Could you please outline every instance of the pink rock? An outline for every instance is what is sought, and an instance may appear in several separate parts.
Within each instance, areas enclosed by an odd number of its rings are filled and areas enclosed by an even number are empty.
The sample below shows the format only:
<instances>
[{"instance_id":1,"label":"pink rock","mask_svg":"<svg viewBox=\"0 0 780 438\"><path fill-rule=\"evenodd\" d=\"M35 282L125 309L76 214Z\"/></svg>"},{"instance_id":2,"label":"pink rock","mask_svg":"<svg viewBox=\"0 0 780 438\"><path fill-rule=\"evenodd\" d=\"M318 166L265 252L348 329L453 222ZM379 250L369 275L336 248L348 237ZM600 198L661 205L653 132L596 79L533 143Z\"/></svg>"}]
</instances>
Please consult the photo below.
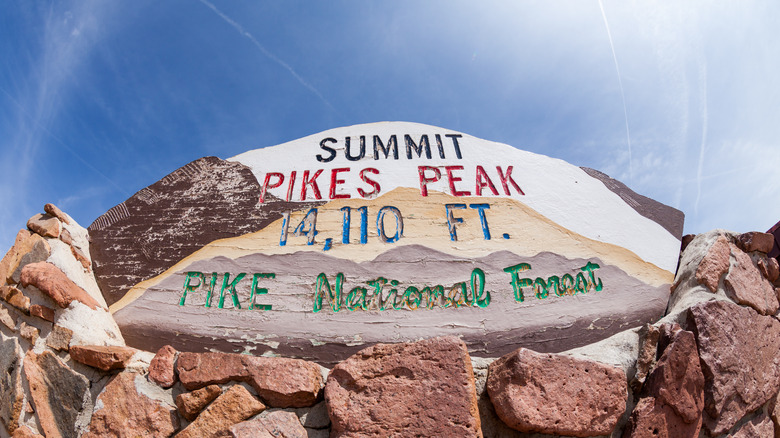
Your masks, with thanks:
<instances>
[{"instance_id":1,"label":"pink rock","mask_svg":"<svg viewBox=\"0 0 780 438\"><path fill-rule=\"evenodd\" d=\"M199 415L194 421L178 434L176 438L214 438L228 436L230 427L264 410L265 406L241 385L234 385L220 396Z\"/></svg>"},{"instance_id":2,"label":"pink rock","mask_svg":"<svg viewBox=\"0 0 780 438\"><path fill-rule=\"evenodd\" d=\"M402 436L481 437L473 370L465 344L456 337L439 337L412 343L380 344L362 350L334 367L329 374L325 390L325 398L331 420L331 437Z\"/></svg>"},{"instance_id":3,"label":"pink rock","mask_svg":"<svg viewBox=\"0 0 780 438\"><path fill-rule=\"evenodd\" d=\"M749 232L738 236L737 243L741 249L747 252L758 251L767 254L773 249L774 243L774 237L772 234L757 232Z\"/></svg>"},{"instance_id":4,"label":"pink rock","mask_svg":"<svg viewBox=\"0 0 780 438\"><path fill-rule=\"evenodd\" d=\"M239 423L230 428L232 438L272 438L276 437L285 438L307 438L307 434L306 430L302 425L298 417L295 413L286 411L275 411L267 414L263 414L255 419Z\"/></svg>"},{"instance_id":5,"label":"pink rock","mask_svg":"<svg viewBox=\"0 0 780 438\"><path fill-rule=\"evenodd\" d=\"M74 301L78 301L94 309L103 307L83 289L74 283L66 274L53 264L46 262L39 262L26 265L22 270L21 277L21 282L24 287L31 285L35 287L49 296L62 308L66 308Z\"/></svg>"},{"instance_id":6,"label":"pink rock","mask_svg":"<svg viewBox=\"0 0 780 438\"><path fill-rule=\"evenodd\" d=\"M174 409L170 406L158 400L149 397L138 389L137 381L144 379L139 373L123 372L115 376L98 396L96 404L98 408L94 413L89 424L89 432L83 435L84 438L111 437L170 437L179 427L179 421Z\"/></svg>"},{"instance_id":7,"label":"pink rock","mask_svg":"<svg viewBox=\"0 0 780 438\"><path fill-rule=\"evenodd\" d=\"M47 214L39 214L30 218L27 223L28 229L43 237L59 238L62 228L60 221L58 219Z\"/></svg>"},{"instance_id":8,"label":"pink rock","mask_svg":"<svg viewBox=\"0 0 780 438\"><path fill-rule=\"evenodd\" d=\"M180 414L189 421L193 421L204 408L222 393L222 389L217 385L210 385L203 388L187 393L179 394L176 399L175 403Z\"/></svg>"},{"instance_id":9,"label":"pink rock","mask_svg":"<svg viewBox=\"0 0 780 438\"><path fill-rule=\"evenodd\" d=\"M55 217L61 221L66 224L70 224L70 221L66 215L57 207L54 204L48 203L44 205L44 211L51 216Z\"/></svg>"},{"instance_id":10,"label":"pink rock","mask_svg":"<svg viewBox=\"0 0 780 438\"><path fill-rule=\"evenodd\" d=\"M698 283L703 284L710 289L713 293L717 291L720 278L729 270L730 256L730 251L729 244L726 238L720 235L710 248L700 263L696 271L696 279Z\"/></svg>"},{"instance_id":11,"label":"pink rock","mask_svg":"<svg viewBox=\"0 0 780 438\"><path fill-rule=\"evenodd\" d=\"M718 435L726 432L748 413L756 410L776 394L780 388L780 322L773 317L760 315L755 310L724 301L714 301L695 305L689 309L688 325L694 331L705 381L704 393L705 406L703 423L710 435Z\"/></svg>"},{"instance_id":12,"label":"pink rock","mask_svg":"<svg viewBox=\"0 0 780 438\"><path fill-rule=\"evenodd\" d=\"M671 438L698 437L702 422L704 376L700 367L698 353L693 333L680 329L676 324L675 327L664 326L667 346L653 371L648 378L643 393L647 395L637 403L623 437L644 437Z\"/></svg>"},{"instance_id":13,"label":"pink rock","mask_svg":"<svg viewBox=\"0 0 780 438\"><path fill-rule=\"evenodd\" d=\"M766 414L762 413L750 421L745 423L736 431L729 438L766 438L776 436L774 426L769 417Z\"/></svg>"},{"instance_id":14,"label":"pink rock","mask_svg":"<svg viewBox=\"0 0 780 438\"><path fill-rule=\"evenodd\" d=\"M175 364L176 357L178 353L172 346L166 345L158 350L155 356L152 360L149 367L149 379L164 388L169 388L174 385L176 381Z\"/></svg>"},{"instance_id":15,"label":"pink rock","mask_svg":"<svg viewBox=\"0 0 780 438\"><path fill-rule=\"evenodd\" d=\"M626 374L620 369L595 362L558 354L541 354L522 348L493 362L489 367L487 390L497 414L508 426L520 431L584 437L610 434L625 411L627 398Z\"/></svg>"},{"instance_id":16,"label":"pink rock","mask_svg":"<svg viewBox=\"0 0 780 438\"><path fill-rule=\"evenodd\" d=\"M306 407L314 404L322 386L322 376L319 368L316 364L298 359L258 357L243 354L223 353L197 353L181 352L178 358L176 368L180 380L186 389L196 389L210 384L225 383L229 381L240 381L249 383L266 403L274 407Z\"/></svg>"},{"instance_id":17,"label":"pink rock","mask_svg":"<svg viewBox=\"0 0 780 438\"><path fill-rule=\"evenodd\" d=\"M726 294L738 304L747 305L764 315L774 314L780 306L772 284L762 275L749 256L732 244L732 253L736 260L736 264L729 271L724 283Z\"/></svg>"},{"instance_id":18,"label":"pink rock","mask_svg":"<svg viewBox=\"0 0 780 438\"><path fill-rule=\"evenodd\" d=\"M759 269L764 277L768 280L773 283L780 277L780 266L776 258L766 257L768 258L759 259L757 264Z\"/></svg>"},{"instance_id":19,"label":"pink rock","mask_svg":"<svg viewBox=\"0 0 780 438\"><path fill-rule=\"evenodd\" d=\"M137 350L129 347L115 346L107 346L93 345L89 346L79 345L70 346L70 355L73 360L86 365L106 371L115 369L124 368Z\"/></svg>"}]
</instances>

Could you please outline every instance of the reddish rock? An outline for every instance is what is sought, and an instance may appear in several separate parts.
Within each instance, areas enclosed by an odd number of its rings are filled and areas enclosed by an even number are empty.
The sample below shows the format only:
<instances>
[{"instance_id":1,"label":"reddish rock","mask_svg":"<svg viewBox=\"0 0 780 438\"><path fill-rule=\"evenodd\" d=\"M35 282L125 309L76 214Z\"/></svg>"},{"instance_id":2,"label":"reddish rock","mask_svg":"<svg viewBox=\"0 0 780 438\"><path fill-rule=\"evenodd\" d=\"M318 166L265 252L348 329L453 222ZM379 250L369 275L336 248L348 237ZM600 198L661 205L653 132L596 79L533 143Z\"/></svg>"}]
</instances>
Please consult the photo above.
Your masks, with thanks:
<instances>
[{"instance_id":1,"label":"reddish rock","mask_svg":"<svg viewBox=\"0 0 780 438\"><path fill-rule=\"evenodd\" d=\"M34 345L39 337L39 329L33 326L26 323L27 322L22 322L19 329L19 333L21 337L29 342L29 343Z\"/></svg>"},{"instance_id":2,"label":"reddish rock","mask_svg":"<svg viewBox=\"0 0 780 438\"><path fill-rule=\"evenodd\" d=\"M5 306L6 305L0 305L0 323L6 326L9 330L14 331L16 330L16 321L14 317L13 317Z\"/></svg>"},{"instance_id":3,"label":"reddish rock","mask_svg":"<svg viewBox=\"0 0 780 438\"><path fill-rule=\"evenodd\" d=\"M75 437L79 434L76 429L76 421L81 415L83 410L90 406L88 393L90 384L88 379L82 375L73 371L51 352L45 351L39 355L29 350L24 359L23 371L27 379L35 410L41 427L46 437Z\"/></svg>"},{"instance_id":4,"label":"reddish rock","mask_svg":"<svg viewBox=\"0 0 780 438\"><path fill-rule=\"evenodd\" d=\"M109 437L169 437L179 428L179 420L173 407L146 395L140 390L137 382L145 380L139 373L124 372L115 376L106 386L97 398L96 407L89 424L89 431L82 437L86 438Z\"/></svg>"},{"instance_id":5,"label":"reddish rock","mask_svg":"<svg viewBox=\"0 0 780 438\"><path fill-rule=\"evenodd\" d=\"M722 234L711 247L701 261L696 271L696 279L698 283L703 284L710 289L713 293L717 291L720 278L729 270L730 258L730 250L728 241Z\"/></svg>"},{"instance_id":6,"label":"reddish rock","mask_svg":"<svg viewBox=\"0 0 780 438\"><path fill-rule=\"evenodd\" d=\"M688 326L695 332L705 383L704 391L705 397L704 426L712 436L726 432L748 413L757 410L780 390L780 322L772 317L759 315L755 310L723 301L700 303L690 308Z\"/></svg>"},{"instance_id":7,"label":"reddish rock","mask_svg":"<svg viewBox=\"0 0 780 438\"><path fill-rule=\"evenodd\" d=\"M556 354L541 354L522 348L497 360L490 365L487 383L487 391L497 414L507 425L522 432L535 432L582 437L610 434L626 409L627 389L625 373L620 369L592 361Z\"/></svg>"},{"instance_id":8,"label":"reddish rock","mask_svg":"<svg viewBox=\"0 0 780 438\"><path fill-rule=\"evenodd\" d=\"M774 237L772 234L757 232L750 232L739 235L737 239L737 244L743 251L747 252L758 251L766 254L770 252L774 245Z\"/></svg>"},{"instance_id":9,"label":"reddish rock","mask_svg":"<svg viewBox=\"0 0 780 438\"><path fill-rule=\"evenodd\" d=\"M61 221L66 224L70 224L70 220L69 220L67 215L62 212L58 207L51 203L44 204L44 211L51 216L55 217Z\"/></svg>"},{"instance_id":10,"label":"reddish rock","mask_svg":"<svg viewBox=\"0 0 780 438\"><path fill-rule=\"evenodd\" d=\"M34 316L50 322L54 322L55 313L54 310L46 306L40 305L31 305L29 308L29 312L31 316Z\"/></svg>"},{"instance_id":11,"label":"reddish rock","mask_svg":"<svg viewBox=\"0 0 780 438\"><path fill-rule=\"evenodd\" d=\"M456 337L439 337L413 343L379 344L362 350L334 367L330 372L325 389L325 397L332 423L331 437L386 436L481 436L474 376L466 345Z\"/></svg>"},{"instance_id":12,"label":"reddish rock","mask_svg":"<svg viewBox=\"0 0 780 438\"><path fill-rule=\"evenodd\" d=\"M69 246L73 244L72 236L68 230L63 228L59 238L62 241Z\"/></svg>"},{"instance_id":13,"label":"reddish rock","mask_svg":"<svg viewBox=\"0 0 780 438\"><path fill-rule=\"evenodd\" d=\"M13 286L4 285L0 287L0 298L1 298L14 307L25 313L29 313L30 307L30 299L21 292L20 290Z\"/></svg>"},{"instance_id":14,"label":"reddish rock","mask_svg":"<svg viewBox=\"0 0 780 438\"><path fill-rule=\"evenodd\" d=\"M74 257L81 263L82 267L89 271L91 268L91 261L82 250L74 246L71 246L71 251Z\"/></svg>"},{"instance_id":15,"label":"reddish rock","mask_svg":"<svg viewBox=\"0 0 780 438\"><path fill-rule=\"evenodd\" d=\"M736 431L730 435L730 438L766 438L775 436L775 431L773 423L767 415L762 413L750 421L745 423Z\"/></svg>"},{"instance_id":16,"label":"reddish rock","mask_svg":"<svg viewBox=\"0 0 780 438\"><path fill-rule=\"evenodd\" d=\"M772 285L759 271L753 263L752 258L732 244L732 253L736 260L736 264L730 270L724 282L726 295L740 305L748 305L764 315L774 314L780 305Z\"/></svg>"},{"instance_id":17,"label":"reddish rock","mask_svg":"<svg viewBox=\"0 0 780 438\"><path fill-rule=\"evenodd\" d=\"M181 415L189 421L193 421L204 408L211 402L219 396L222 392L221 388L217 385L210 385L191 392L178 395L175 402L178 410Z\"/></svg>"},{"instance_id":18,"label":"reddish rock","mask_svg":"<svg viewBox=\"0 0 780 438\"><path fill-rule=\"evenodd\" d=\"M115 369L124 368L128 362L136 352L138 350L129 347L115 346L105 346L93 345L89 346L79 345L73 345L69 350L71 358L76 361L83 364L106 371Z\"/></svg>"},{"instance_id":19,"label":"reddish rock","mask_svg":"<svg viewBox=\"0 0 780 438\"><path fill-rule=\"evenodd\" d=\"M155 356L152 360L149 367L149 379L164 388L169 388L174 385L176 381L175 366L175 361L178 353L171 345L166 345L158 350Z\"/></svg>"},{"instance_id":20,"label":"reddish rock","mask_svg":"<svg viewBox=\"0 0 780 438\"><path fill-rule=\"evenodd\" d=\"M664 327L667 339L664 343L668 344L653 371L648 378L643 393L647 395L637 403L623 436L635 438L642 437L666 437L671 438L698 437L702 422L704 376L701 370L694 334L688 331L680 330L676 324L674 328Z\"/></svg>"},{"instance_id":21,"label":"reddish rock","mask_svg":"<svg viewBox=\"0 0 780 438\"><path fill-rule=\"evenodd\" d=\"M255 438L262 437L272 438L276 437L281 438L307 438L308 434L295 413L286 411L275 411L267 414L263 414L255 419L236 424L230 428L231 438Z\"/></svg>"},{"instance_id":22,"label":"reddish rock","mask_svg":"<svg viewBox=\"0 0 780 438\"><path fill-rule=\"evenodd\" d=\"M234 385L220 396L210 405L191 423L181 432L177 436L177 438L215 438L229 435L230 427L264 410L265 406L241 385Z\"/></svg>"},{"instance_id":23,"label":"reddish rock","mask_svg":"<svg viewBox=\"0 0 780 438\"><path fill-rule=\"evenodd\" d=\"M94 309L101 308L100 304L85 291L66 276L66 274L53 264L46 262L39 262L24 266L21 275L21 282L24 287L31 285L42 291L49 296L62 308L67 308L72 301L78 301Z\"/></svg>"},{"instance_id":24,"label":"reddish rock","mask_svg":"<svg viewBox=\"0 0 780 438\"><path fill-rule=\"evenodd\" d=\"M16 429L10 438L46 438L41 435L34 432L27 427L23 426Z\"/></svg>"},{"instance_id":25,"label":"reddish rock","mask_svg":"<svg viewBox=\"0 0 780 438\"><path fill-rule=\"evenodd\" d=\"M69 350L69 345L73 335L73 331L67 328L55 324L52 330L46 339L46 345L53 349L58 350Z\"/></svg>"},{"instance_id":26,"label":"reddish rock","mask_svg":"<svg viewBox=\"0 0 780 438\"><path fill-rule=\"evenodd\" d=\"M18 341L15 337L6 337L0 333L0 424L5 425L7 432L11 433L19 426L18 420L24 405L24 392L22 382L21 374L23 354Z\"/></svg>"},{"instance_id":27,"label":"reddish rock","mask_svg":"<svg viewBox=\"0 0 780 438\"><path fill-rule=\"evenodd\" d=\"M36 240L44 241L41 237L36 235L37 239L33 239L31 233L27 230L20 230L17 235L14 244L0 261L0 283L11 280L13 272L15 271L23 255L31 250Z\"/></svg>"},{"instance_id":28,"label":"reddish rock","mask_svg":"<svg viewBox=\"0 0 780 438\"><path fill-rule=\"evenodd\" d=\"M58 238L62 228L60 221L56 218L47 214L37 214L29 219L27 223L28 229L44 237Z\"/></svg>"},{"instance_id":29,"label":"reddish rock","mask_svg":"<svg viewBox=\"0 0 780 438\"><path fill-rule=\"evenodd\" d=\"M757 263L760 271L763 276L768 280L773 283L780 277L780 266L778 263L777 259L768 257L757 260L759 261Z\"/></svg>"},{"instance_id":30,"label":"reddish rock","mask_svg":"<svg viewBox=\"0 0 780 438\"><path fill-rule=\"evenodd\" d=\"M304 407L313 405L323 384L320 369L316 364L298 359L259 357L241 354L225 353L195 353L181 352L178 358L176 368L179 379L187 389L196 389L207 385L232 381L240 381L249 383L267 404L274 407Z\"/></svg>"}]
</instances>

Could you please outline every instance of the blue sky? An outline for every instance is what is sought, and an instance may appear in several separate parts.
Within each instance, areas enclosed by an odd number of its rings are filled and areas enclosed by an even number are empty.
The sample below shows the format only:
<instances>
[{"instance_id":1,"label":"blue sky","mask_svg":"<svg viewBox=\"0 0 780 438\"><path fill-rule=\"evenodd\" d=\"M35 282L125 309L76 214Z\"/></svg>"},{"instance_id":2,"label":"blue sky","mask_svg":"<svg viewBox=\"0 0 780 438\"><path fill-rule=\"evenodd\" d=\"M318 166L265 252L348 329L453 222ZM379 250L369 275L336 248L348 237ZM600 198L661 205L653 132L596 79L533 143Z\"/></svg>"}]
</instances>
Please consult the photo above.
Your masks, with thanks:
<instances>
[{"instance_id":1,"label":"blue sky","mask_svg":"<svg viewBox=\"0 0 780 438\"><path fill-rule=\"evenodd\" d=\"M190 161L210 154L224 159L255 148L273 145L335 127L379 121L409 121L436 125L601 170L640 193L685 211L687 234L718 228L764 231L780 219L780 12L780 2L745 2L515 1L273 2L182 0L117 2L92 1L8 2L0 11L0 248L9 248L17 230L47 202L55 203L85 226L108 209Z\"/></svg>"}]
</instances>

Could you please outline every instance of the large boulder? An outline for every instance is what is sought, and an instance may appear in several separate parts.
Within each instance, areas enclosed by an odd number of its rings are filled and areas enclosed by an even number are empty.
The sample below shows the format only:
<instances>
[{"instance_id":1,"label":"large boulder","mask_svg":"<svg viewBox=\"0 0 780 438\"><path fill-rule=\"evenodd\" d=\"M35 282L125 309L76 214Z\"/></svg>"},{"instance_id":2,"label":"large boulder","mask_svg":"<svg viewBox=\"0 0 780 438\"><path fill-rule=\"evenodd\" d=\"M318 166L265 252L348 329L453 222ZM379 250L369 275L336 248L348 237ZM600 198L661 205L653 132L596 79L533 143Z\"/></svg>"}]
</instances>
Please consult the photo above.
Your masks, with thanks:
<instances>
[{"instance_id":1,"label":"large boulder","mask_svg":"<svg viewBox=\"0 0 780 438\"><path fill-rule=\"evenodd\" d=\"M331 437L400 436L440 436L481 437L480 425L472 366L465 344L454 336L429 339L413 343L379 344L362 350L334 367L330 373L326 384L325 395L332 424Z\"/></svg>"}]
</instances>

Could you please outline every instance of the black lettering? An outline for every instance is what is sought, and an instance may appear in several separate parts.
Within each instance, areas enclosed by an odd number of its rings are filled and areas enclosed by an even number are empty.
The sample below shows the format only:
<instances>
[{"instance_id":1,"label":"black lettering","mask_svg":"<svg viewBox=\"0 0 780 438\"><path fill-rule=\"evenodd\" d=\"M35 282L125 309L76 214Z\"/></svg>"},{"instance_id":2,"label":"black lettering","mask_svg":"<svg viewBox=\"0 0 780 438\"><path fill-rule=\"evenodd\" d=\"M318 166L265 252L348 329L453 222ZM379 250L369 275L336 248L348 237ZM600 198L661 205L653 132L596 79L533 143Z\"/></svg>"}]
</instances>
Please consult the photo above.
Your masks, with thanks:
<instances>
[{"instance_id":1,"label":"black lettering","mask_svg":"<svg viewBox=\"0 0 780 438\"><path fill-rule=\"evenodd\" d=\"M374 159L377 160L379 159L379 150L382 150L386 159L389 157L391 147L393 151L393 158L398 161L398 155L397 140L396 135L392 135L389 139L386 149L379 136L375 135L373 137L374 155Z\"/></svg>"},{"instance_id":2,"label":"black lettering","mask_svg":"<svg viewBox=\"0 0 780 438\"><path fill-rule=\"evenodd\" d=\"M360 136L360 154L356 157L351 156L350 150L351 142L351 138L346 136L345 140L345 155L348 161L358 161L364 158L365 154L365 136Z\"/></svg>"},{"instance_id":3,"label":"black lettering","mask_svg":"<svg viewBox=\"0 0 780 438\"><path fill-rule=\"evenodd\" d=\"M324 144L327 143L337 143L337 140L329 137L324 139L320 142L320 146L323 150L328 151L330 155L324 158L321 154L316 155L317 160L321 162L330 162L335 158L336 154L336 150Z\"/></svg>"},{"instance_id":4,"label":"black lettering","mask_svg":"<svg viewBox=\"0 0 780 438\"><path fill-rule=\"evenodd\" d=\"M419 158L423 157L422 156L423 147L425 146L426 158L431 159L431 153L429 141L427 135L422 135L418 146L408 134L404 136L406 145L406 153L408 159L412 159L412 150L414 150Z\"/></svg>"},{"instance_id":5,"label":"black lettering","mask_svg":"<svg viewBox=\"0 0 780 438\"><path fill-rule=\"evenodd\" d=\"M462 159L462 157L459 144L457 139L462 137L462 135L458 134L445 134L445 136L451 139L458 159Z\"/></svg>"}]
</instances>

